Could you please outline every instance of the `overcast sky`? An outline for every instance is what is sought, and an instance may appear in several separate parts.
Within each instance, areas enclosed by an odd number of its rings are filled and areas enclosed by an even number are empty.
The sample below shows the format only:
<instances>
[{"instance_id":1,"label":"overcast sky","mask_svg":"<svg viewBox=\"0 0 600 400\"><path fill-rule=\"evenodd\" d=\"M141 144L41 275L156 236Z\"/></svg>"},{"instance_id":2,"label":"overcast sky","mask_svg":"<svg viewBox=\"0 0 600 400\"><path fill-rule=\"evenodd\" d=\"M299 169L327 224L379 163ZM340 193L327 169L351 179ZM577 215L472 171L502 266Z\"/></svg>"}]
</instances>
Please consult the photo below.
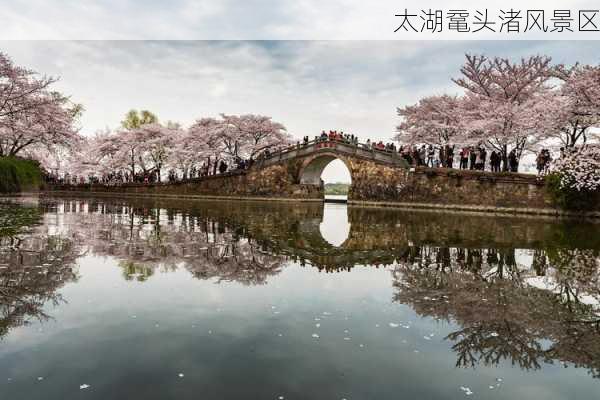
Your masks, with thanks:
<instances>
[{"instance_id":1,"label":"overcast sky","mask_svg":"<svg viewBox=\"0 0 600 400\"><path fill-rule=\"evenodd\" d=\"M471 16L478 11L489 10L489 19L499 24L499 10L522 10L521 19L526 24L526 11L544 9L546 22L550 25L554 10L570 9L576 27L578 10L599 9L598 0L373 0L162 0L0 0L0 37L6 39L240 39L342 39L385 39L424 38L422 33L394 32L401 22L398 13L419 14L421 10L442 10L463 9L469 11ZM551 33L551 29L546 33L529 30L527 34L510 35L511 39L554 38L568 37L572 39L597 38L599 32L581 33L576 29L571 34ZM446 30L436 36L453 40L465 36L477 39L491 37L487 29L477 33L463 34ZM492 38L506 38L505 34L499 33Z\"/></svg>"},{"instance_id":2,"label":"overcast sky","mask_svg":"<svg viewBox=\"0 0 600 400\"><path fill-rule=\"evenodd\" d=\"M117 128L123 116L130 108L148 109L156 113L161 121L177 121L186 125L201 117L216 116L220 113L239 114L248 113L265 114L284 124L294 137L313 136L323 129L335 129L359 135L363 139L390 140L397 124L396 107L414 103L422 96L445 93L457 93L457 88L449 79L457 76L466 52L517 58L533 54L548 54L557 63L600 63L599 43L587 41L570 42L512 41L414 41L85 41L0 41L0 50L10 56L16 63L46 74L61 77L56 87L86 107L82 120L82 133L88 135L100 129Z\"/></svg>"}]
</instances>

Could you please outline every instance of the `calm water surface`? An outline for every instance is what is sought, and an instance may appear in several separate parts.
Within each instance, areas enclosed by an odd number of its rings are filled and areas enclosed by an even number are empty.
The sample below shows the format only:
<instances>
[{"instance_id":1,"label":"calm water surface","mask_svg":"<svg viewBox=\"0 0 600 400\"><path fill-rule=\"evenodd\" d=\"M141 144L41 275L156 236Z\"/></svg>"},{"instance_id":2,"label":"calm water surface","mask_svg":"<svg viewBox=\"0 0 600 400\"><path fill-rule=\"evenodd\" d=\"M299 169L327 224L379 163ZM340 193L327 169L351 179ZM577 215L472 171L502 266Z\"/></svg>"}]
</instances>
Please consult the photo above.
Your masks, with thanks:
<instances>
[{"instance_id":1,"label":"calm water surface","mask_svg":"<svg viewBox=\"0 0 600 400\"><path fill-rule=\"evenodd\" d=\"M0 207L0 399L428 399L600 399L600 225L582 222L353 208L337 204L292 204L48 198L4 201Z\"/></svg>"}]
</instances>

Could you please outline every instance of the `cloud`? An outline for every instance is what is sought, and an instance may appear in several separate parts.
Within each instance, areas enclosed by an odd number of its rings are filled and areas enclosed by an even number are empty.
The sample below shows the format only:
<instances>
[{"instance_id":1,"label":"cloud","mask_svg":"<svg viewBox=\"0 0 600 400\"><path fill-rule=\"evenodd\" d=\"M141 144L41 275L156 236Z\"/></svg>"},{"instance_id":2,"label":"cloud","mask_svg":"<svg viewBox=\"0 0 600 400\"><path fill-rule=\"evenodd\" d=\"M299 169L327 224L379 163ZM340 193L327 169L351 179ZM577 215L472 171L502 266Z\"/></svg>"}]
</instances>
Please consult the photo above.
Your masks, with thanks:
<instances>
[{"instance_id":1,"label":"cloud","mask_svg":"<svg viewBox=\"0 0 600 400\"><path fill-rule=\"evenodd\" d=\"M551 55L556 62L571 64L577 61L598 64L595 42L543 42L500 41L466 42L433 41L429 42L298 41L83 41L31 41L27 42L0 42L0 49L10 55L17 63L47 74L62 77L57 87L86 106L83 122L84 132L89 133L107 126L116 127L126 111L131 108L149 108L165 120L177 120L187 124L199 117L221 113L258 113L267 114L282 122L298 137L314 134L322 129L343 129L379 139L390 138L396 125L395 108L416 101L424 95L458 91L449 78L457 76L465 52L517 57L540 53Z\"/></svg>"},{"instance_id":2,"label":"cloud","mask_svg":"<svg viewBox=\"0 0 600 400\"><path fill-rule=\"evenodd\" d=\"M520 1L486 1L484 6L478 0L464 0L450 4L445 0L415 1L380 0L371 2L359 0L201 0L173 0L169 1L143 0L6 0L0 9L0 36L4 39L36 40L45 39L73 40L86 39L104 40L125 39L222 39L231 40L266 39L307 39L311 40L336 39L344 40L353 39L482 39L491 37L481 33L468 35L446 31L439 35L393 33L401 21L394 15L407 9L411 13L420 13L422 9L442 10L447 11L453 8L465 9L474 14L476 10L487 9L498 23L499 10L521 9L524 25L526 9L545 9L549 25L554 10L571 9L575 18L578 9L598 9L597 3L592 0L570 0L568 6L562 0L528 0L526 8ZM556 38L580 39L585 37L593 39L598 37L597 32L586 34L575 32L571 34L525 34L511 35L512 39L533 39ZM492 37L497 39L506 37L499 34Z\"/></svg>"}]
</instances>

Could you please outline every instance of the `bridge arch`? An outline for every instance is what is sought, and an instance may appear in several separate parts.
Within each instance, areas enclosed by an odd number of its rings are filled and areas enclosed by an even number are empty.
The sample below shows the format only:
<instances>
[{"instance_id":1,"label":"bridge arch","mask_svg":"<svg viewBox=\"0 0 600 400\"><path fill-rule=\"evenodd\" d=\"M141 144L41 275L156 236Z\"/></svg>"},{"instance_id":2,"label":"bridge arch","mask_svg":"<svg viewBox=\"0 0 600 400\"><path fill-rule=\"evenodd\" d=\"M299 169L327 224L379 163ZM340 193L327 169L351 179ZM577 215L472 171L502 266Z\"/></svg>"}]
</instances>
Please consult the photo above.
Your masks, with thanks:
<instances>
[{"instance_id":1,"label":"bridge arch","mask_svg":"<svg viewBox=\"0 0 600 400\"><path fill-rule=\"evenodd\" d=\"M299 178L301 184L321 185L321 176L325 168L333 161L337 159L343 162L350 174L351 179L353 182L352 171L349 161L345 157L333 152L320 152L320 153L307 157L303 162L300 169Z\"/></svg>"}]
</instances>

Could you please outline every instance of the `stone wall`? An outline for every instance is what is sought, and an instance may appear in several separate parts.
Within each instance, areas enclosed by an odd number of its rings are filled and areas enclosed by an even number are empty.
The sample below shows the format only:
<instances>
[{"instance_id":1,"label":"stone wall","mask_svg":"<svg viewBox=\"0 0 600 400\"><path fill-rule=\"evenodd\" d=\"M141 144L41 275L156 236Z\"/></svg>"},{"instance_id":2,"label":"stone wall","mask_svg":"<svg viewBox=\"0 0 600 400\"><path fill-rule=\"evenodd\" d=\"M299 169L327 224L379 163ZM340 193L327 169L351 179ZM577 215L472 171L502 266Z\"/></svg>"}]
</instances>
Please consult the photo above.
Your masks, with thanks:
<instances>
[{"instance_id":1,"label":"stone wall","mask_svg":"<svg viewBox=\"0 0 600 400\"><path fill-rule=\"evenodd\" d=\"M544 181L536 176L527 174L501 173L491 173L478 171L443 169L420 169L410 175L410 180L403 194L412 202L434 202L440 204L480 205L478 206L540 208L553 207L553 202L547 192Z\"/></svg>"},{"instance_id":2,"label":"stone wall","mask_svg":"<svg viewBox=\"0 0 600 400\"><path fill-rule=\"evenodd\" d=\"M346 156L339 156L348 167L352 178L348 199L351 204L460 210L557 215L569 215L575 212L565 212L556 208L546 188L544 181L533 175L508 173L493 173L467 170L418 168L411 171L362 158ZM257 166L250 170L203 178L182 183L145 185L135 184L113 187L97 185L55 186L53 190L62 190L134 194L194 196L277 199L318 200L324 198L322 185L301 184L303 172L309 164L319 160L314 156L285 160L261 168ZM591 216L600 218L600 194L596 207L585 211Z\"/></svg>"},{"instance_id":3,"label":"stone wall","mask_svg":"<svg viewBox=\"0 0 600 400\"><path fill-rule=\"evenodd\" d=\"M147 184L128 184L117 186L93 185L86 184L78 185L54 185L49 190L57 191L122 193L127 194L188 196L274 198L309 199L319 200L323 198L323 189L318 186L297 184L297 179L294 175L295 171L286 164L279 164L260 169L256 169L248 171L231 172L226 174L195 179L184 182Z\"/></svg>"},{"instance_id":4,"label":"stone wall","mask_svg":"<svg viewBox=\"0 0 600 400\"><path fill-rule=\"evenodd\" d=\"M352 180L352 184L348 196L349 200L362 201L396 201L403 198L409 179L409 171L406 169L393 167L376 163L368 160L348 158L345 163L349 168Z\"/></svg>"},{"instance_id":5,"label":"stone wall","mask_svg":"<svg viewBox=\"0 0 600 400\"><path fill-rule=\"evenodd\" d=\"M398 170L362 162L356 165L360 171L356 175L357 179L353 183L349 198L350 202L390 205L396 204L417 206L425 208L436 208L459 209L478 211L502 211L552 214L557 213L570 214L557 209L546 187L544 180L530 174L498 173L465 170L418 168L412 171ZM597 214L600 209L600 195L594 209L588 211Z\"/></svg>"}]
</instances>

